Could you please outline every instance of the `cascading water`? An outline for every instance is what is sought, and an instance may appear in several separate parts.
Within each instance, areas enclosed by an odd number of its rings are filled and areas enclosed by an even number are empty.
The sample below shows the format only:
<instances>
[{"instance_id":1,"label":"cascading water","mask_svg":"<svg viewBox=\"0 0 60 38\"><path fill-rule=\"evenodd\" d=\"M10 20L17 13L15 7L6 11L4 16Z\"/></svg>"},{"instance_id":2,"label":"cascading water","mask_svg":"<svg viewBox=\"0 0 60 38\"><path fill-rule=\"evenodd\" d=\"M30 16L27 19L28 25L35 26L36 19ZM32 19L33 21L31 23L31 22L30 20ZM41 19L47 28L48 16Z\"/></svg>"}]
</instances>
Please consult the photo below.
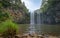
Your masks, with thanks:
<instances>
[{"instance_id":1,"label":"cascading water","mask_svg":"<svg viewBox=\"0 0 60 38\"><path fill-rule=\"evenodd\" d=\"M41 24L40 21L41 23L40 18L40 14L41 13L37 12L37 24L41 25L39 24Z\"/></svg>"},{"instance_id":2,"label":"cascading water","mask_svg":"<svg viewBox=\"0 0 60 38\"><path fill-rule=\"evenodd\" d=\"M30 13L30 22L29 33L32 33L30 34L35 33L35 26L34 17L34 13Z\"/></svg>"},{"instance_id":3,"label":"cascading water","mask_svg":"<svg viewBox=\"0 0 60 38\"><path fill-rule=\"evenodd\" d=\"M39 30L35 28L35 25L40 25L40 15L38 11L36 19L35 21L35 13L33 12L34 13L30 13L30 22L29 33L32 33L30 34L35 33L37 32L35 31ZM34 22L37 21L37 24Z\"/></svg>"},{"instance_id":4,"label":"cascading water","mask_svg":"<svg viewBox=\"0 0 60 38\"><path fill-rule=\"evenodd\" d=\"M34 13L30 13L30 24L33 25L34 23Z\"/></svg>"}]
</instances>

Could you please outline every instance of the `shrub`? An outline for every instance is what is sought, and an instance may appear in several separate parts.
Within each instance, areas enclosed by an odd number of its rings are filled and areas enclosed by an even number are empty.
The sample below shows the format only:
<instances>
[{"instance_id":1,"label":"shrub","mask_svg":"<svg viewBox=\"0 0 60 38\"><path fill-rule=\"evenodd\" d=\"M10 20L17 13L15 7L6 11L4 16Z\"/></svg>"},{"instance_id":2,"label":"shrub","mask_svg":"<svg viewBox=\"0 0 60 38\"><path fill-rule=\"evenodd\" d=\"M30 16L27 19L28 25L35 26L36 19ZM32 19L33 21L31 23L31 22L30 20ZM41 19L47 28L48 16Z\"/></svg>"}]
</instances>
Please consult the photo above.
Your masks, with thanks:
<instances>
[{"instance_id":1,"label":"shrub","mask_svg":"<svg viewBox=\"0 0 60 38\"><path fill-rule=\"evenodd\" d=\"M10 20L6 20L6 21L1 23L0 26L0 32L4 38L6 37L10 37L9 36L11 37L14 36L18 33L18 28L17 24L14 23Z\"/></svg>"}]
</instances>

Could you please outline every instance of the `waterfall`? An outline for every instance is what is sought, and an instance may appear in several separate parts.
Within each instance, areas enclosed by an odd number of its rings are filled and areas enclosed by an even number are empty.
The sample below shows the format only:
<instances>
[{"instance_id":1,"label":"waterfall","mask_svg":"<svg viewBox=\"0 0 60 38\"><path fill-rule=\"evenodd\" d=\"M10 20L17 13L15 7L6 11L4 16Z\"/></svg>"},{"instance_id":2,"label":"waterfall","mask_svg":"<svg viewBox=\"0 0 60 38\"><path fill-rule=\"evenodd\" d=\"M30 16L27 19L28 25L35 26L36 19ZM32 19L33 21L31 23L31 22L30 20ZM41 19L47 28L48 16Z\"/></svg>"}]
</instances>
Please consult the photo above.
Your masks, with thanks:
<instances>
[{"instance_id":1,"label":"waterfall","mask_svg":"<svg viewBox=\"0 0 60 38\"><path fill-rule=\"evenodd\" d=\"M34 13L30 13L30 24L34 24Z\"/></svg>"},{"instance_id":2,"label":"waterfall","mask_svg":"<svg viewBox=\"0 0 60 38\"><path fill-rule=\"evenodd\" d=\"M33 12L34 13L30 13L30 22L29 33L31 33L31 34L36 32L38 30L35 28L35 13ZM36 25L39 24L40 24L40 13L38 11L36 19L37 23Z\"/></svg>"},{"instance_id":3,"label":"waterfall","mask_svg":"<svg viewBox=\"0 0 60 38\"><path fill-rule=\"evenodd\" d=\"M30 23L31 25L35 24L36 21L38 22L36 24L41 24L41 23L40 19L41 21L40 16L39 10L36 14L38 15L35 17L35 13L33 12L34 13L30 13ZM37 20L35 20L35 19L36 19Z\"/></svg>"},{"instance_id":4,"label":"waterfall","mask_svg":"<svg viewBox=\"0 0 60 38\"><path fill-rule=\"evenodd\" d=\"M37 12L37 24L41 25L39 24L41 24L40 18L40 14L41 13Z\"/></svg>"},{"instance_id":5,"label":"waterfall","mask_svg":"<svg viewBox=\"0 0 60 38\"><path fill-rule=\"evenodd\" d=\"M32 13L30 13L30 23L29 32L30 34L35 33L35 25L34 16L34 12Z\"/></svg>"}]
</instances>

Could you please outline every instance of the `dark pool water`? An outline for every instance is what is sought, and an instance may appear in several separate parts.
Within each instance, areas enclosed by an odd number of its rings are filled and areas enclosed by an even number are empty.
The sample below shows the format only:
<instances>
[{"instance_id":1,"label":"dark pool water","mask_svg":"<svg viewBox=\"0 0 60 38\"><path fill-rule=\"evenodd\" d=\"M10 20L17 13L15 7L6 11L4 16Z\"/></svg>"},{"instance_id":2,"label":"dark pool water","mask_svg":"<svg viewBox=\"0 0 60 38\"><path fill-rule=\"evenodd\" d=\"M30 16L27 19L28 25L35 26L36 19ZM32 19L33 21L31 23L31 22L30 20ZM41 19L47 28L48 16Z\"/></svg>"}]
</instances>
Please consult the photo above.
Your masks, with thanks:
<instances>
[{"instance_id":1,"label":"dark pool water","mask_svg":"<svg viewBox=\"0 0 60 38\"><path fill-rule=\"evenodd\" d=\"M40 25L36 24L32 25L28 24L26 26L25 24L21 26L20 24L20 30L23 30L22 33L26 33L35 32L38 34L45 33L51 33L60 34L60 25L48 25L44 24L42 25L38 24Z\"/></svg>"},{"instance_id":2,"label":"dark pool water","mask_svg":"<svg viewBox=\"0 0 60 38\"><path fill-rule=\"evenodd\" d=\"M60 35L60 25L47 25L43 24L45 25L35 25L36 32L39 34L42 33L52 33L53 34L54 33L58 35L59 33Z\"/></svg>"}]
</instances>

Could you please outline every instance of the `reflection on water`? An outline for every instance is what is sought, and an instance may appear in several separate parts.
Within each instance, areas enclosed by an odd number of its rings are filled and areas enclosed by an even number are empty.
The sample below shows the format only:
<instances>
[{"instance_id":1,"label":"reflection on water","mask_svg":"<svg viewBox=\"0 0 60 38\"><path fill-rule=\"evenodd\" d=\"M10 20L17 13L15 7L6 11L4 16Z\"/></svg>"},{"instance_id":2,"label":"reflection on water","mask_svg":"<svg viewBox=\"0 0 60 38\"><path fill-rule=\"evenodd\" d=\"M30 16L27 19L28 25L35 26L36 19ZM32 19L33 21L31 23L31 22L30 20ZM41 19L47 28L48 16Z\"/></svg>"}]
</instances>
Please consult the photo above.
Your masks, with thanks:
<instances>
[{"instance_id":1,"label":"reflection on water","mask_svg":"<svg viewBox=\"0 0 60 38\"><path fill-rule=\"evenodd\" d=\"M19 24L19 33L22 34L27 33L28 32L29 24Z\"/></svg>"},{"instance_id":2,"label":"reflection on water","mask_svg":"<svg viewBox=\"0 0 60 38\"><path fill-rule=\"evenodd\" d=\"M38 29L36 31L38 34L43 33L51 33L60 34L60 26L58 25L35 25L35 29Z\"/></svg>"},{"instance_id":3,"label":"reflection on water","mask_svg":"<svg viewBox=\"0 0 60 38\"><path fill-rule=\"evenodd\" d=\"M35 25L34 24L30 24L29 29L28 27L29 31L27 31L31 34L36 32Z\"/></svg>"},{"instance_id":4,"label":"reflection on water","mask_svg":"<svg viewBox=\"0 0 60 38\"><path fill-rule=\"evenodd\" d=\"M23 24L25 25L20 25L20 29L22 33L25 33L34 32L34 31L39 34L42 33L51 33L60 34L60 26L58 25L32 25L30 28L30 25L27 25Z\"/></svg>"}]
</instances>

